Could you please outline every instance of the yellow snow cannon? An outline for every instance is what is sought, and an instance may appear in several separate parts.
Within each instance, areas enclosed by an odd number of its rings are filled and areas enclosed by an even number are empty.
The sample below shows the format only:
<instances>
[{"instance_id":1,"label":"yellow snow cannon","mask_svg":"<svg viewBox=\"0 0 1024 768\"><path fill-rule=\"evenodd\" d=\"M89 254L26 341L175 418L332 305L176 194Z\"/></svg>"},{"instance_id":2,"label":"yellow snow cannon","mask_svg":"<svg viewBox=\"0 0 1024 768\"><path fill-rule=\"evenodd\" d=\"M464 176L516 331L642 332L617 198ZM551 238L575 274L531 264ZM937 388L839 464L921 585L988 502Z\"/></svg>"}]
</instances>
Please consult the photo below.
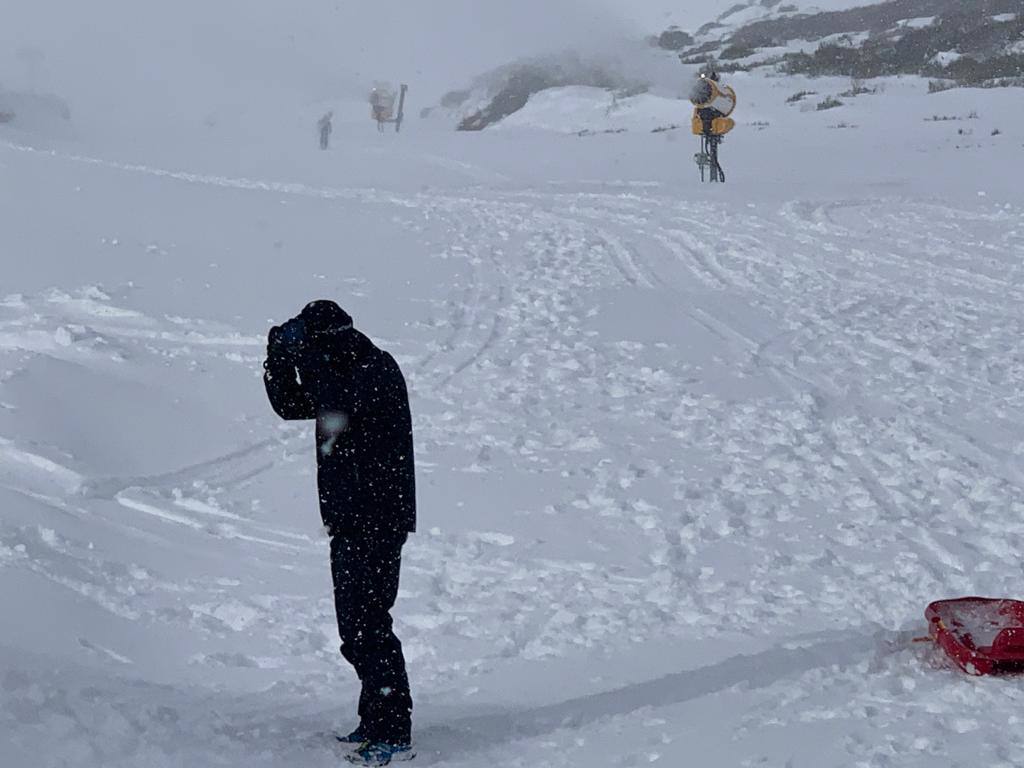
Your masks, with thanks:
<instances>
[{"instance_id":1,"label":"yellow snow cannon","mask_svg":"<svg viewBox=\"0 0 1024 768\"><path fill-rule=\"evenodd\" d=\"M735 110L737 98L733 88L721 82L713 66L709 65L694 84L690 94L690 99L694 106L692 121L693 134L701 137L701 148L694 158L700 169L702 182L710 171L710 182L725 182L725 175L718 159L718 149L724 138L735 126L735 122L730 116Z\"/></svg>"},{"instance_id":2,"label":"yellow snow cannon","mask_svg":"<svg viewBox=\"0 0 1024 768\"><path fill-rule=\"evenodd\" d=\"M730 132L735 126L735 121L729 116L735 111L737 100L736 93L732 87L719 82L703 74L692 90L690 99L694 106L692 126L694 135L703 135L707 132L720 137Z\"/></svg>"},{"instance_id":3,"label":"yellow snow cannon","mask_svg":"<svg viewBox=\"0 0 1024 768\"><path fill-rule=\"evenodd\" d=\"M395 123L396 133L400 131L404 118L404 108L408 87L405 83L400 85L400 91L397 95L393 89L388 83L378 82L370 93L369 100L371 108L371 118L376 121L379 131L383 133L385 124ZM398 104L397 116L395 112L395 104L397 98Z\"/></svg>"}]
</instances>

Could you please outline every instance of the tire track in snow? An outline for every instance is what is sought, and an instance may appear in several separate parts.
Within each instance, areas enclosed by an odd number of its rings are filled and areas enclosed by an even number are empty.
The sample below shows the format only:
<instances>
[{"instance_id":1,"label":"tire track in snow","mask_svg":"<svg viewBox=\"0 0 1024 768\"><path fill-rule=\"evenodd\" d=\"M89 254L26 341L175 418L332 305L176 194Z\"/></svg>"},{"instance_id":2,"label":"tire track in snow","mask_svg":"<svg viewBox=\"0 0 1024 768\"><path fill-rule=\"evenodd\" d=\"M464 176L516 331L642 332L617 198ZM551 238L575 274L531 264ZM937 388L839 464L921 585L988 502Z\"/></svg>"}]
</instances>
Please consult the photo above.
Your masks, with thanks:
<instances>
[{"instance_id":1,"label":"tire track in snow","mask_svg":"<svg viewBox=\"0 0 1024 768\"><path fill-rule=\"evenodd\" d=\"M783 216L807 228L833 243L847 241L862 259L875 262L909 274L910 280L937 277L952 286L973 291L985 287L989 293L999 296L1009 294L1024 301L1024 293L1019 280L1015 282L993 277L977 270L978 257L975 249L971 248L970 268L943 265L935 258L940 255L955 255L958 251L950 248L947 240L934 238L933 228L959 212L944 207L933 212L933 216L922 218L916 213L918 206L904 202L880 203L876 201L841 201L825 203L790 203L783 207ZM862 210L869 229L863 232L836 221L836 211ZM899 253L885 252L876 247L879 242L893 243L899 246ZM1011 258L1005 263L994 264L1001 270L1020 268ZM977 224L981 217L976 214L970 217L960 216L966 223ZM902 212L899 218L893 217L893 208ZM929 258L920 258L919 253L929 254Z\"/></svg>"},{"instance_id":2,"label":"tire track in snow","mask_svg":"<svg viewBox=\"0 0 1024 768\"><path fill-rule=\"evenodd\" d=\"M635 213L623 213L620 209L621 200L615 196L609 200L604 196L592 194L585 196L586 204L576 201L568 209L574 220L585 226L589 226L613 248L613 263L628 282L646 288L658 287L664 280L647 260L635 254L636 243L651 243L669 252L677 259L686 264L697 279L713 288L725 288L731 284L720 269L716 269L702 253L700 247L690 247L669 236L663 226ZM647 214L657 213L662 206L650 201ZM612 238L607 229L611 223L615 225L619 234ZM635 244L632 249L624 244L625 239ZM683 237L689 237L685 232L680 230ZM605 208L601 204L610 205Z\"/></svg>"},{"instance_id":3,"label":"tire track in snow","mask_svg":"<svg viewBox=\"0 0 1024 768\"><path fill-rule=\"evenodd\" d=\"M444 388L454 379L465 371L481 362L497 345L503 334L503 324L500 309L492 311L490 322L490 331L486 336L466 358L456 365L452 371L440 381L439 387ZM506 300L504 286L498 286L497 307L503 306Z\"/></svg>"},{"instance_id":4,"label":"tire track in snow","mask_svg":"<svg viewBox=\"0 0 1024 768\"><path fill-rule=\"evenodd\" d=\"M508 222L495 213L493 205L479 199L440 196L432 207L432 216L448 222L447 230L454 234L457 244L449 246L448 253L463 259L470 271L470 285L463 290L461 303L449 299L447 303L455 309L449 313L450 331L441 345L422 357L416 365L416 371L424 375L442 356L460 354L462 358L451 364L451 370L430 386L436 391L443 390L457 377L480 361L496 346L504 331L502 312L507 301L508 288L503 266L495 255L496 245L491 242L497 233L503 233ZM466 346L472 348L468 354L461 353L459 348ZM486 334L480 334L481 327L487 329Z\"/></svg>"},{"instance_id":5,"label":"tire track in snow","mask_svg":"<svg viewBox=\"0 0 1024 768\"><path fill-rule=\"evenodd\" d=\"M649 278L645 271L641 269L639 260L628 246L624 244L622 240L612 235L607 229L595 228L594 233L607 247L612 262L625 281L631 285L643 288L654 288L656 282Z\"/></svg>"}]
</instances>

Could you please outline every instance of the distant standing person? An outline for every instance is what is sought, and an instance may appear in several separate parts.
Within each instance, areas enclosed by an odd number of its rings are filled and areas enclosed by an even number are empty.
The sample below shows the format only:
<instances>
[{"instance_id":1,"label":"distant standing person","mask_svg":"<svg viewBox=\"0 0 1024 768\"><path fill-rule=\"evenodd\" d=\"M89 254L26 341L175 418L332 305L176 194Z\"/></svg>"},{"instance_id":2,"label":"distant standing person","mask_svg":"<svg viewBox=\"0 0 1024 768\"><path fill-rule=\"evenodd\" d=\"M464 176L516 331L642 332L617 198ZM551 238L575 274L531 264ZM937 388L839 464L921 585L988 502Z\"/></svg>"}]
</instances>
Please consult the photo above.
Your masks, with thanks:
<instances>
[{"instance_id":1,"label":"distant standing person","mask_svg":"<svg viewBox=\"0 0 1024 768\"><path fill-rule=\"evenodd\" d=\"M310 302L297 317L270 329L264 379L271 406L284 419L315 419L320 514L330 537L330 556L342 656L353 666L362 685L358 708L359 726L350 734L337 739L358 746L346 759L360 766L382 766L411 757L411 699L402 646L392 629L390 611L397 597L402 546L416 525L413 437L406 382L394 358L353 327L352 318L332 300Z\"/></svg>"},{"instance_id":2,"label":"distant standing person","mask_svg":"<svg viewBox=\"0 0 1024 768\"><path fill-rule=\"evenodd\" d=\"M321 150L327 150L329 146L329 142L332 131L332 124L333 112L329 111L319 119L318 125Z\"/></svg>"}]
</instances>

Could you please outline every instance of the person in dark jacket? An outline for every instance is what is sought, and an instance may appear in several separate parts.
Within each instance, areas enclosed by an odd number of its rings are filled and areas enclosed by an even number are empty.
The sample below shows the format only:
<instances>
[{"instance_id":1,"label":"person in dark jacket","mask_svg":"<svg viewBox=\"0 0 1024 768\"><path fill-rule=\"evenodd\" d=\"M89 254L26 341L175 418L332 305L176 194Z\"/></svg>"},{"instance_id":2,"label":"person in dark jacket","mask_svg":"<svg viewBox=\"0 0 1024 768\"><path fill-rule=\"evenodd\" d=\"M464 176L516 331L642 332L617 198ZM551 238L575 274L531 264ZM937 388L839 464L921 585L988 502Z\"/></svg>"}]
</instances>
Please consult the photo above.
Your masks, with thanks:
<instances>
[{"instance_id":1,"label":"person in dark jacket","mask_svg":"<svg viewBox=\"0 0 1024 768\"><path fill-rule=\"evenodd\" d=\"M333 301L322 300L309 303L296 318L270 330L264 380L268 397L275 412L284 419L315 419L320 514L331 539L331 565L342 656L353 666L363 686L359 704L360 726L340 740L364 745L349 759L369 765L384 765L393 758L410 754L412 704L401 643L393 632L390 612L397 596L402 545L416 526L415 482L412 428L406 382L395 360L353 327L352 318Z\"/></svg>"},{"instance_id":2,"label":"person in dark jacket","mask_svg":"<svg viewBox=\"0 0 1024 768\"><path fill-rule=\"evenodd\" d=\"M333 129L332 124L333 112L330 111L321 117L318 123L318 128L320 140L320 150L327 150L329 146L330 137Z\"/></svg>"}]
</instances>

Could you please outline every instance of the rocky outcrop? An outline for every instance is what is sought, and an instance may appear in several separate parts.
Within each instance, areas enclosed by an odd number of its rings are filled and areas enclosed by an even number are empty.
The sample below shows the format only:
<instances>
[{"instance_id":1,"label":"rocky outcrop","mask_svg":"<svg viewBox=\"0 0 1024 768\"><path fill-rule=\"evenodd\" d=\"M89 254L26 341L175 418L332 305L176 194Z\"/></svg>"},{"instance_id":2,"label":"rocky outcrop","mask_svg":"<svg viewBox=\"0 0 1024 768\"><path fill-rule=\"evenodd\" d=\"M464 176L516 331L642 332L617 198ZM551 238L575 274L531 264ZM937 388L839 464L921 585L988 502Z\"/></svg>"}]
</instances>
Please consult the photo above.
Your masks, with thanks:
<instances>
[{"instance_id":1,"label":"rocky outcrop","mask_svg":"<svg viewBox=\"0 0 1024 768\"><path fill-rule=\"evenodd\" d=\"M768 5L762 0L732 9L690 47L679 52L684 63L698 64L713 56L723 61L722 70L752 69L761 66L778 67L788 72L817 76L831 75L864 78L904 74L950 79L965 85L1014 83L1024 76L1024 8L1020 0L890 0L843 11L799 13L792 6ZM731 29L723 26L729 15L735 16L741 11L759 11L765 17ZM807 52L778 53L780 47L819 41L818 48Z\"/></svg>"}]
</instances>

